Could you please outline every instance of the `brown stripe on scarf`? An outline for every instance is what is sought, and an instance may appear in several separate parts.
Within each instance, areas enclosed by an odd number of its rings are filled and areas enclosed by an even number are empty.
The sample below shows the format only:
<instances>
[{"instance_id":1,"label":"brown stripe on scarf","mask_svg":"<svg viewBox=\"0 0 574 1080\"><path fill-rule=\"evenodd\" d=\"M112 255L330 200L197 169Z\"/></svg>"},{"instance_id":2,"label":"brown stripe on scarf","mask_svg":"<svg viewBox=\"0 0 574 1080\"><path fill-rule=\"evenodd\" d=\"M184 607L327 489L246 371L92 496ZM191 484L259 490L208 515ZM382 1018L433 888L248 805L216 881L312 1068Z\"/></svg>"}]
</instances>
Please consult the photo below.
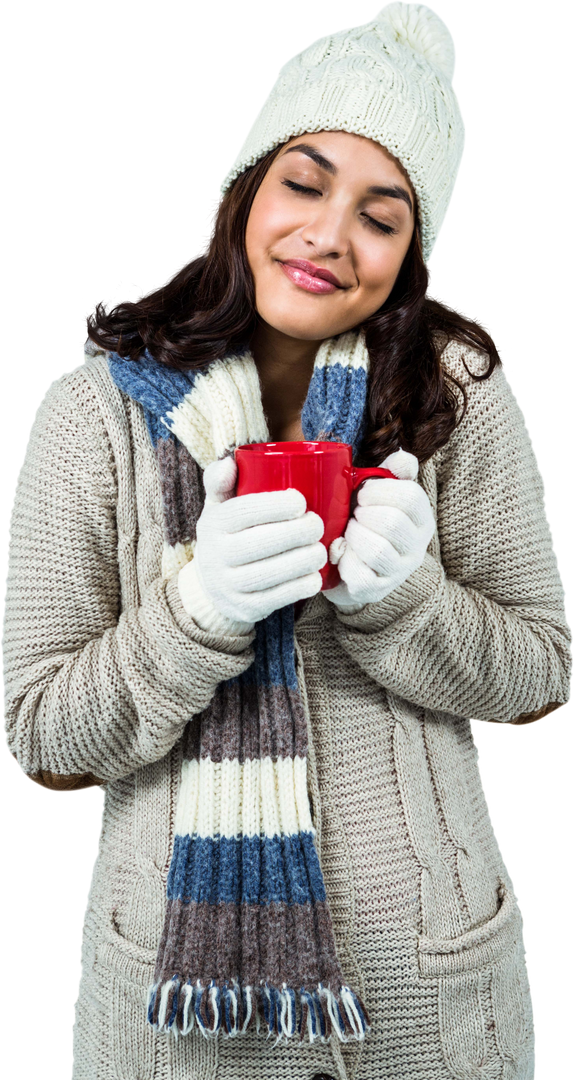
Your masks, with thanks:
<instances>
[{"instance_id":1,"label":"brown stripe on scarf","mask_svg":"<svg viewBox=\"0 0 574 1080\"><path fill-rule=\"evenodd\" d=\"M269 756L274 760L285 757L306 756L308 743L307 728L303 705L298 691L283 686L259 687L253 684L228 681L219 684L209 706L195 716L186 729L182 756L187 760L209 757L214 763L226 759L244 761Z\"/></svg>"}]
</instances>

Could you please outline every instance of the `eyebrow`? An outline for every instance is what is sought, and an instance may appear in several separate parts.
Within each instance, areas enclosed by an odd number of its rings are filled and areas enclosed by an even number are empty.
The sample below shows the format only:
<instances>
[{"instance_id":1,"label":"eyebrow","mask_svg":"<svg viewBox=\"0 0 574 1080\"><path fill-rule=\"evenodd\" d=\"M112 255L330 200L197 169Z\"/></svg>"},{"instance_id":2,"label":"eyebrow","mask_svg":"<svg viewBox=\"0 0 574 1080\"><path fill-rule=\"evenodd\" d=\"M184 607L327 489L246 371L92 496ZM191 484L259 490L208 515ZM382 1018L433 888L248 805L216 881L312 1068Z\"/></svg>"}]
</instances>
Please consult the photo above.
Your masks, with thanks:
<instances>
[{"instance_id":1,"label":"eyebrow","mask_svg":"<svg viewBox=\"0 0 574 1080\"><path fill-rule=\"evenodd\" d=\"M306 154L310 158L322 169L332 175L336 175L338 171L337 167L314 146L307 143L299 143L286 149L282 155L296 151ZM399 185L386 186L372 185L367 190L368 194L394 198L403 200L408 206L412 213L413 207L411 198L407 190Z\"/></svg>"}]
</instances>

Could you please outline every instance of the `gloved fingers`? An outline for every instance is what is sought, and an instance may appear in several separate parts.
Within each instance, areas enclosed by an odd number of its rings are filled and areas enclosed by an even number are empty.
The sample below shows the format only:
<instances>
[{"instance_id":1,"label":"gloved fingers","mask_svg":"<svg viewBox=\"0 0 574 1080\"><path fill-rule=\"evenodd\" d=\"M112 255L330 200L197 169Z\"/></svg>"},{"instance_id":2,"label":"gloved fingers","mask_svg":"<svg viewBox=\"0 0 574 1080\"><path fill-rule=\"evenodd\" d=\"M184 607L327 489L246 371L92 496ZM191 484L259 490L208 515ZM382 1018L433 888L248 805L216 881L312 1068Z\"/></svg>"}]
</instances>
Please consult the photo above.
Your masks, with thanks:
<instances>
[{"instance_id":1,"label":"gloved fingers","mask_svg":"<svg viewBox=\"0 0 574 1080\"><path fill-rule=\"evenodd\" d=\"M395 474L396 478L408 480L415 480L418 474L419 464L418 460L415 455L400 448L399 450L387 455L378 467L383 467L388 469Z\"/></svg>"},{"instance_id":2,"label":"gloved fingers","mask_svg":"<svg viewBox=\"0 0 574 1080\"><path fill-rule=\"evenodd\" d=\"M257 525L303 517L306 511L306 501L304 495L294 487L277 491L249 493L230 499L218 509L217 524L220 530L226 532L235 532Z\"/></svg>"},{"instance_id":3,"label":"gloved fingers","mask_svg":"<svg viewBox=\"0 0 574 1080\"><path fill-rule=\"evenodd\" d=\"M260 591L257 595L257 600L260 600L260 607L266 614L256 616L259 618L265 617L272 612L295 602L300 599L304 599L313 596L322 588L322 577L318 570Z\"/></svg>"},{"instance_id":4,"label":"gloved fingers","mask_svg":"<svg viewBox=\"0 0 574 1080\"><path fill-rule=\"evenodd\" d=\"M313 511L307 511L302 517L252 526L237 532L222 534L219 541L221 554L227 566L237 566L269 557L294 548L312 544L320 540L324 532L324 523L321 517Z\"/></svg>"},{"instance_id":5,"label":"gloved fingers","mask_svg":"<svg viewBox=\"0 0 574 1080\"><path fill-rule=\"evenodd\" d=\"M424 490L416 481L370 478L359 488L357 496L357 504L361 506L378 505L393 506L403 510L413 521L415 525L420 527L427 523L432 511L428 497Z\"/></svg>"},{"instance_id":6,"label":"gloved fingers","mask_svg":"<svg viewBox=\"0 0 574 1080\"><path fill-rule=\"evenodd\" d=\"M239 566L224 566L224 585L233 594L260 592L265 596L270 590L316 573L322 569L329 557L324 545L319 541L314 544L308 544L301 548L294 548L290 551L283 551L276 555L271 555L267 558L260 553L252 563L243 563Z\"/></svg>"},{"instance_id":7,"label":"gloved fingers","mask_svg":"<svg viewBox=\"0 0 574 1080\"><path fill-rule=\"evenodd\" d=\"M338 564L338 568L341 579L348 587L348 592L354 601L361 602L376 595L379 582L377 574L366 564L349 543Z\"/></svg>"},{"instance_id":8,"label":"gloved fingers","mask_svg":"<svg viewBox=\"0 0 574 1080\"><path fill-rule=\"evenodd\" d=\"M398 564L403 557L397 551L388 538L372 531L351 517L345 534L348 544L345 554L352 549L357 557L375 574L381 576L391 576L396 574ZM345 556L343 555L339 564L339 571Z\"/></svg>"},{"instance_id":9,"label":"gloved fingers","mask_svg":"<svg viewBox=\"0 0 574 1080\"><path fill-rule=\"evenodd\" d=\"M203 482L206 494L206 503L221 503L232 497L237 477L237 465L233 455L225 455L224 457L209 463L203 471Z\"/></svg>"},{"instance_id":10,"label":"gloved fingers","mask_svg":"<svg viewBox=\"0 0 574 1080\"><path fill-rule=\"evenodd\" d=\"M349 523L354 520L373 533L388 540L400 555L407 555L420 546L421 542L421 532L406 513L397 507L381 506L357 506Z\"/></svg>"},{"instance_id":11,"label":"gloved fingers","mask_svg":"<svg viewBox=\"0 0 574 1080\"><path fill-rule=\"evenodd\" d=\"M344 536L337 536L331 543L328 550L329 561L334 565L337 565L345 550L347 545L347 542Z\"/></svg>"}]
</instances>

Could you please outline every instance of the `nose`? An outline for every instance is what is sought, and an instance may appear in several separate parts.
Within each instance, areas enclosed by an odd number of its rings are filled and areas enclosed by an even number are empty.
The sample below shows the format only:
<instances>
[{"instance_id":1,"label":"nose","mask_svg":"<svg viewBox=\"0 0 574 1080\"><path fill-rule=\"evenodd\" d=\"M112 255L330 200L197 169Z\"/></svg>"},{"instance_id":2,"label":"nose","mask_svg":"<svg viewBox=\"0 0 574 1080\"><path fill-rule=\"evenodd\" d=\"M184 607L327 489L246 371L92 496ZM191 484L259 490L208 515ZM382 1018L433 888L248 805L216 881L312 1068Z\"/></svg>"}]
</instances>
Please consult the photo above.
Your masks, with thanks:
<instances>
[{"instance_id":1,"label":"nose","mask_svg":"<svg viewBox=\"0 0 574 1080\"><path fill-rule=\"evenodd\" d=\"M343 210L333 204L326 204L316 208L312 220L301 230L301 235L304 242L312 246L317 257L322 258L329 256L341 257L349 253L349 242L347 234L346 216Z\"/></svg>"}]
</instances>

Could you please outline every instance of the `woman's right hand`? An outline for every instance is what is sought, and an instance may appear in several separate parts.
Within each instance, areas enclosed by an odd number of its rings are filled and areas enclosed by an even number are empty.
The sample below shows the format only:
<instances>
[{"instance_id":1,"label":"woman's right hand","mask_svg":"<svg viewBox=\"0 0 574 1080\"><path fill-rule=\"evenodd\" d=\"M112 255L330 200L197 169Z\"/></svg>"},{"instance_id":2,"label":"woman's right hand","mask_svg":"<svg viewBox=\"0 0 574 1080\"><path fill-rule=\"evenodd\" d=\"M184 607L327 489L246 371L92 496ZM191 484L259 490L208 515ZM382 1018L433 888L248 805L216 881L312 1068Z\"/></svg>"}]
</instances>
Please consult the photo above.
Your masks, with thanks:
<instances>
[{"instance_id":1,"label":"woman's right hand","mask_svg":"<svg viewBox=\"0 0 574 1080\"><path fill-rule=\"evenodd\" d=\"M245 633L275 610L317 593L323 584L319 570L327 563L328 553L320 538L325 530L320 515L306 509L306 498L295 488L233 496L237 475L237 465L232 454L208 464L203 473L206 500L196 526L196 545L193 558L178 573L178 586L184 608L204 630L223 633Z\"/></svg>"}]
</instances>

